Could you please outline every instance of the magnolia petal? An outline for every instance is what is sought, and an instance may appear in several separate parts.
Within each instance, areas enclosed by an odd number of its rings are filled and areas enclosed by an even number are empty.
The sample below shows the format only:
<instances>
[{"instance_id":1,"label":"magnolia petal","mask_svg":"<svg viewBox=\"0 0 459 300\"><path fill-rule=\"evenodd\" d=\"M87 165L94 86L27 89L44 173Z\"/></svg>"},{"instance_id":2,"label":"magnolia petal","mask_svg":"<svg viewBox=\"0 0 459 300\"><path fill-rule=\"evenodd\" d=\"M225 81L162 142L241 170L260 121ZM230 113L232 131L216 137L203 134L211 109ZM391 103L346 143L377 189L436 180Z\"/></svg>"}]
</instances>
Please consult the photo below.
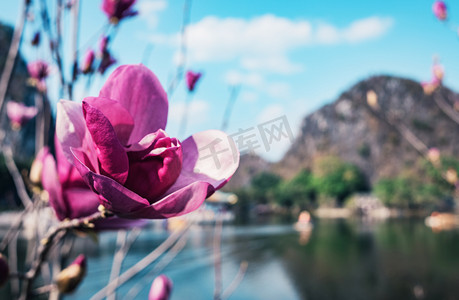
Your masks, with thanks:
<instances>
[{"instance_id":1,"label":"magnolia petal","mask_svg":"<svg viewBox=\"0 0 459 300\"><path fill-rule=\"evenodd\" d=\"M63 197L68 207L68 213L66 217L71 219L85 217L97 212L99 204L98 195L96 194L88 188L69 188L63 190Z\"/></svg>"},{"instance_id":2,"label":"magnolia petal","mask_svg":"<svg viewBox=\"0 0 459 300\"><path fill-rule=\"evenodd\" d=\"M71 149L74 155L74 163L80 174L92 190L101 196L98 201L109 210L118 215L124 212L130 212L135 211L150 205L148 201L135 193L127 189L111 178L101 175L95 173L83 163L87 159L85 153L77 149Z\"/></svg>"},{"instance_id":3,"label":"magnolia petal","mask_svg":"<svg viewBox=\"0 0 459 300\"><path fill-rule=\"evenodd\" d=\"M102 112L103 114L109 121L113 127L118 138L121 143L126 146L128 143L129 137L134 127L134 121L131 116L129 112L122 106L117 101L103 97L87 97L83 100L88 103Z\"/></svg>"},{"instance_id":4,"label":"magnolia petal","mask_svg":"<svg viewBox=\"0 0 459 300\"><path fill-rule=\"evenodd\" d=\"M61 220L65 219L68 211L65 203L62 197L62 188L60 184L56 167L56 163L54 159L51 154L50 154L45 157L43 161L42 182L43 188L47 191L49 199L49 203L54 210L58 219Z\"/></svg>"},{"instance_id":5,"label":"magnolia petal","mask_svg":"<svg viewBox=\"0 0 459 300\"><path fill-rule=\"evenodd\" d=\"M61 100L57 105L56 130L56 135L62 147L62 151L69 162L73 163L73 155L70 148L80 148L89 155L88 158L93 170L99 171L97 156L91 136L86 127L86 123L83 114L81 104L66 100Z\"/></svg>"},{"instance_id":6,"label":"magnolia petal","mask_svg":"<svg viewBox=\"0 0 459 300\"><path fill-rule=\"evenodd\" d=\"M195 182L171 194L157 202L149 206L136 211L128 212L123 212L117 215L127 218L137 218L160 219L183 215L191 212L199 208L207 197L214 192L214 188L210 184L203 182Z\"/></svg>"},{"instance_id":7,"label":"magnolia petal","mask_svg":"<svg viewBox=\"0 0 459 300\"><path fill-rule=\"evenodd\" d=\"M164 195L168 195L177 191L185 187L194 182L205 182L211 184L216 191L229 181L229 180L236 170L239 164L239 153L233 140L228 135L221 131L217 130L207 130L193 135L182 142L182 150L183 156L182 171L176 182Z\"/></svg>"},{"instance_id":8,"label":"magnolia petal","mask_svg":"<svg viewBox=\"0 0 459 300\"><path fill-rule=\"evenodd\" d=\"M101 169L101 173L110 177L123 184L128 177L129 163L127 154L117 137L113 127L101 111L84 101L83 102L83 111L87 127L97 148L97 154Z\"/></svg>"},{"instance_id":9,"label":"magnolia petal","mask_svg":"<svg viewBox=\"0 0 459 300\"><path fill-rule=\"evenodd\" d=\"M155 132L159 129L165 129L167 120L168 106L167 96L159 81L152 71L140 64L138 65L126 65L118 67L109 77L101 90L99 96L109 98L117 101L130 112L130 114L135 121L135 125L130 137L129 142L131 144L139 142L143 137L150 133Z\"/></svg>"}]
</instances>

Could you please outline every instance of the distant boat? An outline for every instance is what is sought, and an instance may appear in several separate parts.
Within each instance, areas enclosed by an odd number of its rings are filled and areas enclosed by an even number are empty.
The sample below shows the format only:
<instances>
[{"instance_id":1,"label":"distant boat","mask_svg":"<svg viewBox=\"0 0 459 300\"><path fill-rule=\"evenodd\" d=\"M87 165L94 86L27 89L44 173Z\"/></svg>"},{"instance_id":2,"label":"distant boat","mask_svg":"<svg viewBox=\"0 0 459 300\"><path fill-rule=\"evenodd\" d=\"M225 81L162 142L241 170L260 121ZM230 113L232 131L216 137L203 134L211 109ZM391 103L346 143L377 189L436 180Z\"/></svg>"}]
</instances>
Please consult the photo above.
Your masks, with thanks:
<instances>
[{"instance_id":1,"label":"distant boat","mask_svg":"<svg viewBox=\"0 0 459 300\"><path fill-rule=\"evenodd\" d=\"M455 228L459 228L459 216L451 213L447 213L433 212L430 216L425 219L425 222L426 226L431 227L433 231L435 231L450 230Z\"/></svg>"},{"instance_id":2,"label":"distant boat","mask_svg":"<svg viewBox=\"0 0 459 300\"><path fill-rule=\"evenodd\" d=\"M313 225L311 221L311 216L309 212L307 211L302 211L300 214L296 223L294 223L294 228L298 231L302 232L307 231L311 231L313 227Z\"/></svg>"}]
</instances>

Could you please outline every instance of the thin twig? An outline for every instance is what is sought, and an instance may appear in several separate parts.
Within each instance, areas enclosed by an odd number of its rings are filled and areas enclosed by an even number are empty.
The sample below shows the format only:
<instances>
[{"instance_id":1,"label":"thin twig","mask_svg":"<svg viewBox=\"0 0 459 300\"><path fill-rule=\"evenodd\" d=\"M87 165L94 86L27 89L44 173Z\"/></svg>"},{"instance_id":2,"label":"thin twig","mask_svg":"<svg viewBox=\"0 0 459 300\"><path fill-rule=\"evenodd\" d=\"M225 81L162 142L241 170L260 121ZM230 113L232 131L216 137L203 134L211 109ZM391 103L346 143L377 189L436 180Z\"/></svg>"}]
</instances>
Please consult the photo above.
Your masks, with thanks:
<instances>
[{"instance_id":1,"label":"thin twig","mask_svg":"<svg viewBox=\"0 0 459 300\"><path fill-rule=\"evenodd\" d=\"M17 255L18 255L17 249L18 235L14 235L14 236L9 245L8 246L8 261L9 267L12 273L17 273L18 271L18 259ZM11 278L10 284L11 288L11 293L13 297L14 298L18 296L20 287L18 278Z\"/></svg>"},{"instance_id":2,"label":"thin twig","mask_svg":"<svg viewBox=\"0 0 459 300\"><path fill-rule=\"evenodd\" d=\"M188 234L186 232L177 242L160 260L154 267L152 270L151 270L142 278L143 280L138 282L136 285L131 288L127 294L122 298L125 300L134 299L140 291L144 288L148 281L150 281L152 277L156 274L160 273L176 256L185 246L187 242L188 238Z\"/></svg>"},{"instance_id":3,"label":"thin twig","mask_svg":"<svg viewBox=\"0 0 459 300\"><path fill-rule=\"evenodd\" d=\"M30 279L24 281L21 297L20 299L27 299L30 294L31 290L32 284L37 275L41 265L46 258L53 244L54 240L61 232L66 231L70 229L85 228L93 228L93 222L104 218L112 216L112 214L104 210L103 210L92 214L93 215L79 219L75 219L61 222L57 226L50 228L47 235L41 242L41 246L38 252L38 256L30 269L27 273L27 277Z\"/></svg>"},{"instance_id":4,"label":"thin twig","mask_svg":"<svg viewBox=\"0 0 459 300\"><path fill-rule=\"evenodd\" d=\"M78 36L79 31L80 11L80 5L79 0L75 0L72 7L73 22L72 43L73 61L72 68L72 76L68 88L69 98L73 101L73 86L77 78L78 74L78 54L79 56L78 49L78 41L79 43Z\"/></svg>"},{"instance_id":5,"label":"thin twig","mask_svg":"<svg viewBox=\"0 0 459 300\"><path fill-rule=\"evenodd\" d=\"M0 81L0 116L2 116L1 112L2 113L5 101L6 95L16 60L22 38L23 31L28 11L28 0L23 1L23 7L19 9L21 13L14 31L7 57L6 58L5 63Z\"/></svg>"},{"instance_id":6,"label":"thin twig","mask_svg":"<svg viewBox=\"0 0 459 300\"><path fill-rule=\"evenodd\" d=\"M222 282L222 277L221 254L221 240L223 221L223 219L218 212L215 216L216 218L214 234L214 241L213 245L214 249L214 266L215 274L214 295L214 300L221 300Z\"/></svg>"},{"instance_id":7,"label":"thin twig","mask_svg":"<svg viewBox=\"0 0 459 300\"><path fill-rule=\"evenodd\" d=\"M134 242L141 232L141 228L134 228L128 236L126 232L127 231L123 230L118 231L117 239L118 249L113 260L112 268L110 276L109 282L117 281L120 273L122 264L130 248ZM107 296L107 300L115 300L116 296L115 289L109 291Z\"/></svg>"},{"instance_id":8,"label":"thin twig","mask_svg":"<svg viewBox=\"0 0 459 300\"><path fill-rule=\"evenodd\" d=\"M33 206L33 203L30 203L30 204L26 206L24 210L18 215L9 229L3 238L0 244L0 252L3 252L6 247L10 242L14 235L18 234L21 226L24 219L24 216L30 211Z\"/></svg>"},{"instance_id":9,"label":"thin twig","mask_svg":"<svg viewBox=\"0 0 459 300\"><path fill-rule=\"evenodd\" d=\"M24 182L20 173L14 161L12 151L9 146L3 146L3 154L5 159L5 163L9 172L11 175L14 183L16 187L17 192L25 208L32 204L32 201L27 192Z\"/></svg>"},{"instance_id":10,"label":"thin twig","mask_svg":"<svg viewBox=\"0 0 459 300\"><path fill-rule=\"evenodd\" d=\"M186 63L187 48L186 43L186 30L190 21L190 15L192 0L185 0L183 10L183 15L181 31L180 50L180 58L179 56L180 61L178 62L176 71L174 76L169 85L167 90L167 94L170 99L183 77L185 67Z\"/></svg>"},{"instance_id":11,"label":"thin twig","mask_svg":"<svg viewBox=\"0 0 459 300\"><path fill-rule=\"evenodd\" d=\"M246 273L248 266L248 262L244 261L242 262L241 262L239 270L235 277L228 287L223 291L221 298L223 300L229 298L231 295L241 283Z\"/></svg>"},{"instance_id":12,"label":"thin twig","mask_svg":"<svg viewBox=\"0 0 459 300\"><path fill-rule=\"evenodd\" d=\"M44 99L43 95L41 92L37 91L35 94L35 105L38 111L36 116L35 141L35 156L37 156L39 152L44 146L45 142L44 138L45 128L45 118Z\"/></svg>"},{"instance_id":13,"label":"thin twig","mask_svg":"<svg viewBox=\"0 0 459 300\"><path fill-rule=\"evenodd\" d=\"M186 132L188 115L189 113L191 103L193 96L193 92L189 92L187 95L183 112L181 122L179 127L178 136L179 137L183 137L183 136Z\"/></svg>"},{"instance_id":14,"label":"thin twig","mask_svg":"<svg viewBox=\"0 0 459 300\"><path fill-rule=\"evenodd\" d=\"M190 222L184 229L179 231L175 232L171 235L161 244L149 254L142 259L133 266L120 275L116 280L116 282L112 282L107 285L90 298L92 300L100 300L104 298L109 290L116 289L127 281L150 265L152 263L166 251L190 228L191 224Z\"/></svg>"},{"instance_id":15,"label":"thin twig","mask_svg":"<svg viewBox=\"0 0 459 300\"><path fill-rule=\"evenodd\" d=\"M238 86L232 86L230 89L230 96L228 100L224 115L221 129L222 131L226 131L229 124L229 119L230 119L233 107L236 100L240 91L240 85L236 85Z\"/></svg>"},{"instance_id":16,"label":"thin twig","mask_svg":"<svg viewBox=\"0 0 459 300\"><path fill-rule=\"evenodd\" d=\"M450 107L443 99L444 98L439 97L439 93L435 93L433 96L435 102L440 109L452 120L457 124L459 124L459 113L458 113L452 109Z\"/></svg>"},{"instance_id":17,"label":"thin twig","mask_svg":"<svg viewBox=\"0 0 459 300\"><path fill-rule=\"evenodd\" d=\"M43 28L45 33L47 33L50 41L50 50L54 57L53 57L57 65L58 69L59 76L61 84L60 96L62 96L66 82L65 82L62 59L60 53L61 48L59 42L59 38L55 40L52 33L50 25L50 21L47 4L46 0L40 0L41 11L41 15Z\"/></svg>"}]
</instances>

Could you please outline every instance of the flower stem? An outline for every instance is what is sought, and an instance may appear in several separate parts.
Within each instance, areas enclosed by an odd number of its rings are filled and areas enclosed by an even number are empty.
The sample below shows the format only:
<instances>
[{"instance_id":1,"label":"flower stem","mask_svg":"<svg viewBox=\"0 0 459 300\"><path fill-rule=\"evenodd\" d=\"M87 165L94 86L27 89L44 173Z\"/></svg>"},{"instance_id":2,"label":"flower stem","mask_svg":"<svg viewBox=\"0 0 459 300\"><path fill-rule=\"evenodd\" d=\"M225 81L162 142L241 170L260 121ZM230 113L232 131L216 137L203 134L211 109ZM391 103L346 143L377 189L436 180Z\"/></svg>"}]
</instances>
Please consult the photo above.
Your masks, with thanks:
<instances>
[{"instance_id":1,"label":"flower stem","mask_svg":"<svg viewBox=\"0 0 459 300\"><path fill-rule=\"evenodd\" d=\"M38 251L38 256L33 263L32 266L26 275L27 279L24 281L22 293L20 299L25 300L30 296L31 292L32 284L34 280L37 276L40 268L42 264L46 259L49 252L51 248L54 243L54 239L62 233L70 229L85 228L93 228L93 222L102 219L109 217L114 215L112 213L105 210L101 210L89 216L79 219L65 220L58 224L57 226L50 228L45 238L41 240L41 245Z\"/></svg>"}]
</instances>

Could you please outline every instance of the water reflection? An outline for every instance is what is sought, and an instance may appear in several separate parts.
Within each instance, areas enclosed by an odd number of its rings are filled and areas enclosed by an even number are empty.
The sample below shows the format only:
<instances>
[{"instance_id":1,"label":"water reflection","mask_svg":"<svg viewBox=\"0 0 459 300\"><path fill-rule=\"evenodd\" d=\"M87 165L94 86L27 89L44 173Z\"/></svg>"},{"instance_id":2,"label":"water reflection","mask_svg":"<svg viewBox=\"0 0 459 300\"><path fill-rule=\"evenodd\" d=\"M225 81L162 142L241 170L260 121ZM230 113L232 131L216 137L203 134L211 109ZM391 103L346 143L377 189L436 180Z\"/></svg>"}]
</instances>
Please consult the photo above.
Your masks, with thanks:
<instances>
[{"instance_id":1,"label":"water reflection","mask_svg":"<svg viewBox=\"0 0 459 300\"><path fill-rule=\"evenodd\" d=\"M293 225L268 225L224 226L222 234L222 253L223 287L227 287L237 273L241 262L246 260L249 264L245 278L230 299L392 299L457 299L459 294L459 231L434 233L420 220L408 220L404 219L375 223L346 220L314 220L314 226L308 237L307 243L302 242L301 233L295 230ZM163 272L174 281L173 299L212 299L214 282L212 226L203 226L191 229L188 244ZM87 299L106 284L109 276L116 234L104 232L100 239L100 247L96 247L90 239L77 243L75 251L85 250L88 255L88 276L75 294L66 299ZM168 235L163 231L144 231L132 248L124 263L123 269L128 268L161 243ZM150 284L154 277L147 278L147 270L135 278L136 283L143 280L147 283L137 299L146 299ZM120 300L128 291L132 283L120 289Z\"/></svg>"}]
</instances>

